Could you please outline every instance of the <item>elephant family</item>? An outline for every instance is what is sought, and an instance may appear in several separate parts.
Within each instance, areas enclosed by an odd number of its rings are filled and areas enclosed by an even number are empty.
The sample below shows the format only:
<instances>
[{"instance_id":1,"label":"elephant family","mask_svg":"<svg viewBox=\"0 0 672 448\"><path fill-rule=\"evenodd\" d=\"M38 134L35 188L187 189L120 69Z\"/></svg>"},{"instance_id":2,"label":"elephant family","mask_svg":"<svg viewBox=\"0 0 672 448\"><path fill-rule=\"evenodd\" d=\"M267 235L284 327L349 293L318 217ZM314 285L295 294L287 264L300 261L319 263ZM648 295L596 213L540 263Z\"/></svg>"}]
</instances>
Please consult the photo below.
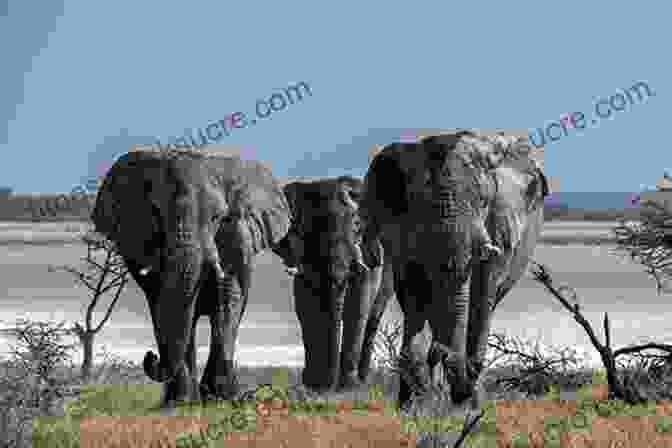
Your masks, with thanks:
<instances>
[{"instance_id":1,"label":"elephant family","mask_svg":"<svg viewBox=\"0 0 672 448\"><path fill-rule=\"evenodd\" d=\"M370 369L374 337L389 297L393 295L391 269L384 270L382 264L382 248L377 241L363 240L362 247L369 271L353 269L353 253L348 249L354 235L348 231L355 223L357 212L353 214L348 204L361 202L363 180L348 176L341 176L306 182L293 182L286 185L284 190L292 212L293 221L290 233L273 249L285 262L296 256L292 251L290 236L297 235L303 249L298 256L302 271L293 278L295 308L301 328L305 354L305 364L301 380L307 386L319 390L356 388L366 382Z\"/></svg>"},{"instance_id":2,"label":"elephant family","mask_svg":"<svg viewBox=\"0 0 672 448\"><path fill-rule=\"evenodd\" d=\"M548 183L540 167L542 148L529 146L526 139L502 135L488 137L476 131L464 130L454 133L428 137L413 143L393 143L383 148L373 159L365 177L365 196L362 202L362 211L371 232L382 240L385 256L393 265L394 289L404 316L404 332L402 351L410 376L400 378L399 407L409 405L413 387L421 394L428 389L428 345L419 342L426 321L432 330L434 360L438 352L453 403L460 404L474 396L476 382L482 370L494 308L521 278L528 266L543 225L543 199L549 194ZM486 229L497 252L483 253L483 235L479 229Z\"/></svg>"},{"instance_id":3,"label":"elephant family","mask_svg":"<svg viewBox=\"0 0 672 448\"><path fill-rule=\"evenodd\" d=\"M160 357L148 350L143 363L146 374L155 381L166 383L162 407L173 407L178 400L195 400L206 394L227 399L237 394L239 388L234 365L235 346L240 322L244 314L248 298L254 255L268 249L284 237L290 225L290 210L280 185L269 170L258 162L185 151L148 152L134 151L120 157L109 170L99 191L92 215L96 230L115 242L131 274L146 295ZM210 352L200 385L197 380L195 334L197 318L203 315L209 316L211 328Z\"/></svg>"}]
</instances>

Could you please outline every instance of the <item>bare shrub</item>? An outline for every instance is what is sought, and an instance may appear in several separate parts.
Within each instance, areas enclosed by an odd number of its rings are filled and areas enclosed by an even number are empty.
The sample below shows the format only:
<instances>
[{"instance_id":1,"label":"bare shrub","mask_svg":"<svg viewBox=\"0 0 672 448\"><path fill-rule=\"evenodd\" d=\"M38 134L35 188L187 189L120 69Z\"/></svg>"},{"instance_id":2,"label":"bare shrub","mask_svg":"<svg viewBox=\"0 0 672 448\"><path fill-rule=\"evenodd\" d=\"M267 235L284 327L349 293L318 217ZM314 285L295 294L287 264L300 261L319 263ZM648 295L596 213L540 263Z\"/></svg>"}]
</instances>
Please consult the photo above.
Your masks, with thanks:
<instances>
[{"instance_id":1,"label":"bare shrub","mask_svg":"<svg viewBox=\"0 0 672 448\"><path fill-rule=\"evenodd\" d=\"M71 367L70 352L74 349L74 345L63 344L62 337L72 335L63 322L57 324L19 319L12 328L4 329L3 333L16 337L18 344L12 346L9 358L4 361L0 378L0 433L2 446L11 447L30 446L30 442L33 417L63 415L62 403L67 393L68 378L63 376L63 371Z\"/></svg>"},{"instance_id":2,"label":"bare shrub","mask_svg":"<svg viewBox=\"0 0 672 448\"><path fill-rule=\"evenodd\" d=\"M672 345L655 343L649 343L621 348L614 351L611 346L610 321L606 312L604 316L603 324L605 344L600 343L591 325L580 312L580 306L578 298L574 290L568 286L556 287L548 270L544 265L533 262L532 274L535 280L539 282L572 314L575 321L584 328L592 344L598 352L605 368L609 390L609 399L620 399L632 405L646 402L651 399L665 399L671 395L670 383L656 381L654 377L649 373L651 366L660 366L661 355L643 352L653 350L666 353L668 360L672 355ZM624 355L637 356L639 362L636 368L624 369L617 370L616 359ZM647 388L641 381L646 377ZM660 377L665 372L660 372Z\"/></svg>"},{"instance_id":3,"label":"bare shrub","mask_svg":"<svg viewBox=\"0 0 672 448\"><path fill-rule=\"evenodd\" d=\"M493 391L502 387L507 391L517 391L529 396L538 396L549 392L552 386L564 388L577 388L591 380L585 370L585 358L578 350L570 348L547 347L542 345L539 341L528 341L500 334L490 334L488 345L497 356L497 361L501 361L511 373L495 376L491 381Z\"/></svg>"},{"instance_id":4,"label":"bare shrub","mask_svg":"<svg viewBox=\"0 0 672 448\"><path fill-rule=\"evenodd\" d=\"M80 267L66 265L60 266L49 266L49 272L66 271L73 275L77 283L87 288L91 298L87 306L83 325L76 321L71 329L78 338L83 349L83 359L81 369L81 378L84 383L91 379L93 364L93 352L94 338L108 321L115 306L129 279L129 274L124 262L113 242L96 232L89 230L82 238L82 242L86 244L87 252L83 258L84 266ZM93 325L93 314L101 299L109 293L112 298L102 319L97 325Z\"/></svg>"},{"instance_id":5,"label":"bare shrub","mask_svg":"<svg viewBox=\"0 0 672 448\"><path fill-rule=\"evenodd\" d=\"M139 365L135 363L109 351L106 346L102 346L96 356L99 360L92 368L89 380L91 384L109 384L132 383L143 383L149 381Z\"/></svg>"}]
</instances>

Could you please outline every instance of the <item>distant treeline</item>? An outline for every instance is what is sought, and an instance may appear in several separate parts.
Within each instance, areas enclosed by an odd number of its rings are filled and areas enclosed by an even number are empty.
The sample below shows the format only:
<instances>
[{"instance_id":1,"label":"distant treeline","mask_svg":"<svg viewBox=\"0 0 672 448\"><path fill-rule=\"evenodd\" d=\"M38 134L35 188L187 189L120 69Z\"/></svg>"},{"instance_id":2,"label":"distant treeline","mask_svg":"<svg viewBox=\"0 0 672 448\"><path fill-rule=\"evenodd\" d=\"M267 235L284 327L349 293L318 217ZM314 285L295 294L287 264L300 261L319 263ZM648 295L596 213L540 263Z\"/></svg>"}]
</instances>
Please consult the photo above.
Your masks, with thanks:
<instances>
[{"instance_id":1,"label":"distant treeline","mask_svg":"<svg viewBox=\"0 0 672 448\"><path fill-rule=\"evenodd\" d=\"M544 208L544 213L545 221L619 221L620 219L631 220L640 220L640 210L638 207L628 208L609 208L601 209L579 208L570 208L565 205L555 205L551 206L547 205Z\"/></svg>"},{"instance_id":2,"label":"distant treeline","mask_svg":"<svg viewBox=\"0 0 672 448\"><path fill-rule=\"evenodd\" d=\"M88 221L95 201L95 193L31 194L13 194L9 188L0 188L0 221L21 221L44 222L75 221Z\"/></svg>"},{"instance_id":3,"label":"distant treeline","mask_svg":"<svg viewBox=\"0 0 672 448\"><path fill-rule=\"evenodd\" d=\"M95 193L37 194L12 194L11 189L0 187L0 221L22 221L45 222L74 221L87 221L89 217L95 202ZM546 205L544 209L545 221L617 221L622 218L629 220L639 220L640 208L610 208L606 209L572 208L562 204L558 205Z\"/></svg>"}]
</instances>

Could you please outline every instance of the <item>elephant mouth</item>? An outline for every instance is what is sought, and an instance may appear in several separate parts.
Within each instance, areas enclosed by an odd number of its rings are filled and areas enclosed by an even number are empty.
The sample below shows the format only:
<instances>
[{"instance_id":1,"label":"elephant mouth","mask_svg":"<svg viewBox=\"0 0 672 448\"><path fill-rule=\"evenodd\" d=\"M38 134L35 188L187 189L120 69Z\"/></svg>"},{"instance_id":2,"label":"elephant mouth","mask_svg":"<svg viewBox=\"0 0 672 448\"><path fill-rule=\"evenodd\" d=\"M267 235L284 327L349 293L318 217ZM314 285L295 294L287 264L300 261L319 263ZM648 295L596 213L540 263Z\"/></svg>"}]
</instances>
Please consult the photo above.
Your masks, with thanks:
<instances>
[{"instance_id":1,"label":"elephant mouth","mask_svg":"<svg viewBox=\"0 0 672 448\"><path fill-rule=\"evenodd\" d=\"M429 206L433 213L432 214L444 220L454 220L459 217L466 215L470 208L461 205L459 201L457 201L454 193L441 192L429 202Z\"/></svg>"}]
</instances>

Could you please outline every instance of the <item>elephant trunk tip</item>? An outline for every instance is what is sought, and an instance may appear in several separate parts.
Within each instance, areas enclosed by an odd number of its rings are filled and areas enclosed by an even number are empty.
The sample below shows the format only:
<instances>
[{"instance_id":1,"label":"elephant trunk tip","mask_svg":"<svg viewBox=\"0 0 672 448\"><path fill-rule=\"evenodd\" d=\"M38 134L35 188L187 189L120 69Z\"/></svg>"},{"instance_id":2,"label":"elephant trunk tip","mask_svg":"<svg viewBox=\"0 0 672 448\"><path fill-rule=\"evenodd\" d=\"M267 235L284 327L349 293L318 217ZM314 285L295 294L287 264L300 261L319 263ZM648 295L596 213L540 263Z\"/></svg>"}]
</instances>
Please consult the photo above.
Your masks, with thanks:
<instances>
[{"instance_id":1,"label":"elephant trunk tip","mask_svg":"<svg viewBox=\"0 0 672 448\"><path fill-rule=\"evenodd\" d=\"M143 369L148 377L153 381L161 383L164 383L170 380L171 377L163 366L162 368L159 358L152 350L147 351L143 360Z\"/></svg>"}]
</instances>

